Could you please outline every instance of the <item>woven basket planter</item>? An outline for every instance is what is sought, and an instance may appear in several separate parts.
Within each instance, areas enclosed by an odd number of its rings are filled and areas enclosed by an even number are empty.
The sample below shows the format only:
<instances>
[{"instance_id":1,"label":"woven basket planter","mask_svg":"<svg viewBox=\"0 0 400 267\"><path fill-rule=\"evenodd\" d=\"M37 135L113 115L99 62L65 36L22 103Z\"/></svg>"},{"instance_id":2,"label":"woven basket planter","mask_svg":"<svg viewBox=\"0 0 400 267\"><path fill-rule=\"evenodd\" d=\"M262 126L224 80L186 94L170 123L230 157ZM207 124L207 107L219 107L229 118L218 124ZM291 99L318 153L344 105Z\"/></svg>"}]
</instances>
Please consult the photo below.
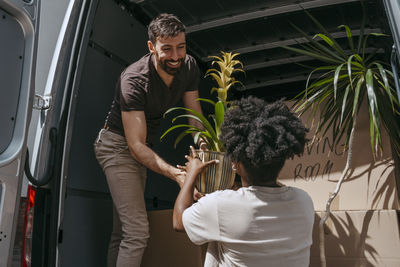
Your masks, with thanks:
<instances>
[{"instance_id":1,"label":"woven basket planter","mask_svg":"<svg viewBox=\"0 0 400 267\"><path fill-rule=\"evenodd\" d=\"M216 159L220 160L218 164L213 164L207 167L197 180L196 187L200 193L204 194L213 192L218 190L222 190L232 188L235 178L235 173L232 169L232 165L230 159L226 156L224 152L206 151L196 150L200 158L204 162Z\"/></svg>"}]
</instances>

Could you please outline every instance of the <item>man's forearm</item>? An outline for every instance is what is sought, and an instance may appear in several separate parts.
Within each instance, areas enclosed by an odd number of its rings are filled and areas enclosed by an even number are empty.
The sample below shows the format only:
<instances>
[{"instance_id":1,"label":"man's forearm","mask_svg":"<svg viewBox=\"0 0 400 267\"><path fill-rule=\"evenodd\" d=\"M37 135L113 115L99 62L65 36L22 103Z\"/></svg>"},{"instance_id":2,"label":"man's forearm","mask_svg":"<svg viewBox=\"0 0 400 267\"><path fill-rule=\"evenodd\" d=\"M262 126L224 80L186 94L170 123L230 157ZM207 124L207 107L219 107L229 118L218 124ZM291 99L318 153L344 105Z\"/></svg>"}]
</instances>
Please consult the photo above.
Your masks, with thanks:
<instances>
[{"instance_id":1,"label":"man's forearm","mask_svg":"<svg viewBox=\"0 0 400 267\"><path fill-rule=\"evenodd\" d=\"M180 171L166 162L151 149L146 145L140 142L136 142L129 147L130 151L132 155L135 159L146 167L150 169L155 172L165 176L175 181L176 181L176 171ZM177 181L179 183L181 181Z\"/></svg>"},{"instance_id":2,"label":"man's forearm","mask_svg":"<svg viewBox=\"0 0 400 267\"><path fill-rule=\"evenodd\" d=\"M145 144L147 133L146 119L145 116L144 111L138 111L134 110L129 112L123 111L121 114L125 134L131 155L139 162L145 166L153 171L168 177L182 185L185 176L183 172L167 163Z\"/></svg>"}]
</instances>

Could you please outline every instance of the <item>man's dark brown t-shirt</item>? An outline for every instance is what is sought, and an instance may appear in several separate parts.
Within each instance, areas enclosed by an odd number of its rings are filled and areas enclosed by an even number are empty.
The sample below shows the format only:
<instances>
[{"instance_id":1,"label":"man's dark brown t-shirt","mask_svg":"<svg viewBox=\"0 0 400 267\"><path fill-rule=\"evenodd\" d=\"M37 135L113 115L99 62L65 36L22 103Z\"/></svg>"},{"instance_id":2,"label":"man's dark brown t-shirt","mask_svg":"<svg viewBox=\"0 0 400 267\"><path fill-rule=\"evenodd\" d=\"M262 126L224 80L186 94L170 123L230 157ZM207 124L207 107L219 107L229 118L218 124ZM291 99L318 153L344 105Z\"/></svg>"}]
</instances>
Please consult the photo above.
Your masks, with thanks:
<instances>
[{"instance_id":1,"label":"man's dark brown t-shirt","mask_svg":"<svg viewBox=\"0 0 400 267\"><path fill-rule=\"evenodd\" d=\"M169 89L158 74L154 66L152 54L148 54L126 68L119 77L116 87L114 99L106 121L107 126L123 135L124 133L121 116L121 111L131 111L133 110L144 111L146 119L147 129L147 135L146 142L151 143L156 137L162 116L166 110L176 105L186 91L192 91L197 90L200 73L195 59L189 55L187 55L181 67L180 71L176 74Z\"/></svg>"}]
</instances>

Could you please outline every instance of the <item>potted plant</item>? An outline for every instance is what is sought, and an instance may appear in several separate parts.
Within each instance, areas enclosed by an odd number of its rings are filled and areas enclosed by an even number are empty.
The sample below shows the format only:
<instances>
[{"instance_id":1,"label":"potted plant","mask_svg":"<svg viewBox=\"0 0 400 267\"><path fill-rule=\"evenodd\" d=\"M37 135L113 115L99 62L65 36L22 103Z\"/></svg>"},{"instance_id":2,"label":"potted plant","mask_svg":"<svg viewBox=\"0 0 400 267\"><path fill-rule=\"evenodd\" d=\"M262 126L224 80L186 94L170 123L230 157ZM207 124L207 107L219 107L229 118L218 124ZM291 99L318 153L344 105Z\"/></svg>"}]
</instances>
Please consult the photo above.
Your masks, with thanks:
<instances>
[{"instance_id":1,"label":"potted plant","mask_svg":"<svg viewBox=\"0 0 400 267\"><path fill-rule=\"evenodd\" d=\"M305 11L312 21L322 31L312 38L300 29L293 25L309 42L301 48L289 47L283 47L296 53L308 56L320 62L319 66L313 68L308 78L305 90L295 98L295 108L301 115L309 109L312 117L320 109L320 120L316 125L316 135L324 135L330 130L332 131L333 141L335 145L344 137L345 141L345 150L347 150L347 158L346 165L337 184L336 189L327 202L325 216L321 219L319 227L321 266L326 266L324 239L324 233L323 229L325 222L330 217L330 205L338 193L344 179L349 175L352 161L354 133L357 123L357 117L363 100L368 101L371 148L374 156L378 155L382 150L381 127L385 128L389 136L395 153L400 153L400 128L397 122L399 118L399 105L393 85L394 81L393 73L387 68L387 64L376 59L376 53L366 54L366 45L369 37L380 38L386 35L379 33L364 34L365 16L362 23L359 37L354 37L350 28L345 25L338 26L345 31L349 50L344 49L318 21L309 13Z\"/></svg>"},{"instance_id":2,"label":"potted plant","mask_svg":"<svg viewBox=\"0 0 400 267\"><path fill-rule=\"evenodd\" d=\"M175 123L177 119L184 118L191 118L201 123L202 127L188 124L176 124L167 129L160 138L161 139L169 133L177 129L184 129L177 137L174 144L174 148L186 135L192 134L195 144L201 139L206 143L209 150L205 151L197 151L202 160L207 161L213 159L219 159L220 163L209 167L201 176L197 181L197 189L202 193L207 193L232 187L235 175L231 168L231 163L228 157L225 156L223 143L219 140L220 128L224 120L225 111L230 107L230 103L227 99L229 89L236 84L241 84L241 82L236 80L232 75L236 72L244 72L243 65L239 60L235 59L238 54L234 54L222 51L220 56L210 56L215 60L210 64L217 68L211 68L206 72L205 76L211 76L217 83L217 87L211 88L211 94L217 91L217 102L207 98L198 98L197 100L212 105L214 109L214 113L209 116L212 118L212 123L204 116L194 110L182 107L174 107L166 111L164 115L177 111L182 111L186 113L178 114L172 119L172 123Z\"/></svg>"}]
</instances>

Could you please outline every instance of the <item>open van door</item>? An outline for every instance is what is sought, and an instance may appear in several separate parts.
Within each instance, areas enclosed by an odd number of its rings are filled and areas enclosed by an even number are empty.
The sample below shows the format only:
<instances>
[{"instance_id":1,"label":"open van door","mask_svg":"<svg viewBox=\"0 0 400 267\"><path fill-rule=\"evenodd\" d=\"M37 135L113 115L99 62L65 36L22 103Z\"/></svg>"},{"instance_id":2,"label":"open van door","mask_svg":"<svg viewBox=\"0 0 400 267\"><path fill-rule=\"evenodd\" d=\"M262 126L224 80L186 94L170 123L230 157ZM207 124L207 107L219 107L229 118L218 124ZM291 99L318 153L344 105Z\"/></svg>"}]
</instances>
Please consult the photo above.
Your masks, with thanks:
<instances>
[{"instance_id":1,"label":"open van door","mask_svg":"<svg viewBox=\"0 0 400 267\"><path fill-rule=\"evenodd\" d=\"M39 101L36 108L40 113L35 133L30 133L34 138L33 148L30 155L26 157L26 161L31 163L25 165L25 173L29 181L34 188L34 196L28 195L28 206L25 231L25 236L30 239L24 247L31 251L24 251L24 258L33 266L60 266L59 247L63 240L61 225L63 218L63 203L65 196L66 171L65 164L70 145L69 124L73 117L70 113L73 113L76 97L76 89L79 84L85 51L88 46L91 25L98 1L94 0L68 0L64 7L53 6L47 12L56 12L55 7L63 10L56 10L64 18L58 32L58 38L54 48L46 83L42 96L38 97ZM49 32L41 31L39 38L40 42L45 41L49 38ZM43 13L41 17L43 21L49 13ZM35 203L30 203L31 199Z\"/></svg>"},{"instance_id":2,"label":"open van door","mask_svg":"<svg viewBox=\"0 0 400 267\"><path fill-rule=\"evenodd\" d=\"M383 0L384 4L392 34L394 42L392 51L391 62L392 68L395 79L395 84L399 101L400 103L400 89L398 73L399 68L400 64L400 0Z\"/></svg>"},{"instance_id":3,"label":"open van door","mask_svg":"<svg viewBox=\"0 0 400 267\"><path fill-rule=\"evenodd\" d=\"M40 0L0 0L0 93L0 179L0 266L11 266L12 262L13 250L17 221L18 210L23 173L27 134L32 111L34 96L34 79L36 56L37 36L39 21Z\"/></svg>"}]
</instances>

